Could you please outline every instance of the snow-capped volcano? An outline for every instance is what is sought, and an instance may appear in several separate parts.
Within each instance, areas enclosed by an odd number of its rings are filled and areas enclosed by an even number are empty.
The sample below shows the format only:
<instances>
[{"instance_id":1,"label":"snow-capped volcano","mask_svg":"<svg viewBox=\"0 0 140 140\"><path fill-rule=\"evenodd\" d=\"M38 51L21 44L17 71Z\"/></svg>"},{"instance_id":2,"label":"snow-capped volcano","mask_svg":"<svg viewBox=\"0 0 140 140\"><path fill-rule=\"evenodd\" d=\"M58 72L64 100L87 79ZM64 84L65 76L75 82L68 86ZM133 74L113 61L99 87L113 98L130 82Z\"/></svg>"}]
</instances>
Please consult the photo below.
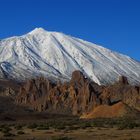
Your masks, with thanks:
<instances>
[{"instance_id":1,"label":"snow-capped volcano","mask_svg":"<svg viewBox=\"0 0 140 140\"><path fill-rule=\"evenodd\" d=\"M18 80L22 80L37 76L44 76L50 78L54 78L62 80L69 80L73 71L78 70L82 71L86 76L90 78L94 81L99 84L107 84L117 81L118 77L122 75L128 77L128 80L133 84L140 84L140 63L136 61L125 55L120 54L86 41L60 33L56 32L49 32L41 28L37 28L30 32L25 35L17 37L13 37L1 40L0 43L0 78L13 78Z\"/></svg>"}]
</instances>

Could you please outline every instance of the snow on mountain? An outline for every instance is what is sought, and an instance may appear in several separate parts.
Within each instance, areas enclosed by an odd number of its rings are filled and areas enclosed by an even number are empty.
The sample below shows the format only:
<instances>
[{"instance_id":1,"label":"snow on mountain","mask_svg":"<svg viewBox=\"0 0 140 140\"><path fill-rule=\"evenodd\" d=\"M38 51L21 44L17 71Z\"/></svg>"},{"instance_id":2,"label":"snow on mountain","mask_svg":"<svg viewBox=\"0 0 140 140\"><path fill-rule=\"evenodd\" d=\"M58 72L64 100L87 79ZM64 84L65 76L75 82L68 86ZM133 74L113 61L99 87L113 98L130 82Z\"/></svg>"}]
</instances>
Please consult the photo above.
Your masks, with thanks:
<instances>
[{"instance_id":1,"label":"snow on mountain","mask_svg":"<svg viewBox=\"0 0 140 140\"><path fill-rule=\"evenodd\" d=\"M49 32L41 28L36 28L36 29L23 36L7 38L0 41L0 78L11 78L19 80L23 80L34 77L39 76L43 76L54 79L54 78L62 80L69 80L73 71L76 70L81 70L86 76L91 78L94 81L99 84L108 84L116 81L119 76L123 75L127 77L129 81L133 84L140 84L140 62L136 61L129 57L125 55L114 52L110 50L94 44L77 38L66 35L62 33L54 32Z\"/></svg>"}]
</instances>

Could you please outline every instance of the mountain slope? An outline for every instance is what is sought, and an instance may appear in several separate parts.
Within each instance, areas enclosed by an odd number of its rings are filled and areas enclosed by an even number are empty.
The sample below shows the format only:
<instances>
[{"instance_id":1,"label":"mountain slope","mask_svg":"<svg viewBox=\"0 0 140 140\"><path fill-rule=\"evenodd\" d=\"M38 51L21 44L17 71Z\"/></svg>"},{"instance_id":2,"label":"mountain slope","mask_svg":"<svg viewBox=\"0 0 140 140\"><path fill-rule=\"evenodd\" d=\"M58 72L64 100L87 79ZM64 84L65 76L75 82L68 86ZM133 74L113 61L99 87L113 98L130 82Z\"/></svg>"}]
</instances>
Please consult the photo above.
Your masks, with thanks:
<instances>
[{"instance_id":1,"label":"mountain slope","mask_svg":"<svg viewBox=\"0 0 140 140\"><path fill-rule=\"evenodd\" d=\"M36 28L36 29L23 36L15 37L8 38L0 41L0 78L13 78L18 80L22 80L37 76L42 76L42 75L51 79L54 78L62 80L69 80L73 71L78 70L82 71L85 75L94 81L99 84L109 84L116 81L120 75L124 75L124 76L128 77L129 82L133 84L140 84L140 63L136 61L125 55L120 54L107 49L89 42L60 33L54 32L48 32L41 28Z\"/></svg>"},{"instance_id":2,"label":"mountain slope","mask_svg":"<svg viewBox=\"0 0 140 140\"><path fill-rule=\"evenodd\" d=\"M128 116L126 117L131 116L131 117L133 116L137 116L138 113L140 113L136 110L132 108L131 108L127 105L122 102L118 102L120 103L117 103L111 106L107 105L102 105L98 106L92 111L88 114L85 114L80 117L81 118L85 119L100 118L110 118L121 117Z\"/></svg>"}]
</instances>

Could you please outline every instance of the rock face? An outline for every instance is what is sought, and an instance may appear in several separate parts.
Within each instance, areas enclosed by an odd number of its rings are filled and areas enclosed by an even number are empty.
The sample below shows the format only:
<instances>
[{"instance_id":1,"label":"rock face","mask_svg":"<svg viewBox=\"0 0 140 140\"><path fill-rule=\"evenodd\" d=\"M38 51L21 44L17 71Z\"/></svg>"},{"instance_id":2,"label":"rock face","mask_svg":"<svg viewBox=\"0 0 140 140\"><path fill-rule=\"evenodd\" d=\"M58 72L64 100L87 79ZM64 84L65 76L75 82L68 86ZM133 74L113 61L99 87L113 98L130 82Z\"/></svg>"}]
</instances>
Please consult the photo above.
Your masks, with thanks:
<instances>
[{"instance_id":1,"label":"rock face","mask_svg":"<svg viewBox=\"0 0 140 140\"><path fill-rule=\"evenodd\" d=\"M100 96L100 97L104 103L104 101L108 101L110 105L113 104L114 104L120 101L124 101L122 102L130 106L131 107L135 108L139 110L140 110L140 87L136 86L129 85L128 83L124 82L125 83L120 82L116 82L115 84L108 86L105 88Z\"/></svg>"},{"instance_id":2,"label":"rock face","mask_svg":"<svg viewBox=\"0 0 140 140\"><path fill-rule=\"evenodd\" d=\"M83 113L83 112L87 112L91 110L95 106L101 104L100 100L98 97L102 89L102 87L101 87L96 84L91 82L87 79L84 76L80 71L76 71L72 73L72 78L69 83L62 83L64 84L59 83L55 84L43 78L32 80L27 81L20 89L20 91L16 99L17 104L22 104L27 105L39 111L45 111L63 113L71 113L74 115L79 115Z\"/></svg>"},{"instance_id":3,"label":"rock face","mask_svg":"<svg viewBox=\"0 0 140 140\"><path fill-rule=\"evenodd\" d=\"M129 84L127 79L128 78L124 76L120 76L119 79L118 83L119 81L119 83L128 85Z\"/></svg>"},{"instance_id":4,"label":"rock face","mask_svg":"<svg viewBox=\"0 0 140 140\"><path fill-rule=\"evenodd\" d=\"M6 80L0 80L0 96L6 96L4 95L9 96L13 97L17 95L15 94L20 91L19 90L20 84L14 81Z\"/></svg>"},{"instance_id":5,"label":"rock face","mask_svg":"<svg viewBox=\"0 0 140 140\"><path fill-rule=\"evenodd\" d=\"M80 71L74 71L71 78L70 82L61 83L61 82L56 83L52 83L52 82L44 78L33 79L28 81L22 86L21 85L19 93L16 98L16 103L28 106L35 110L40 111L52 112L64 114L71 114L80 116L84 114L85 117L87 113L88 114L92 114L88 116L99 117L103 117L104 115L103 112L108 112L108 114L104 116L108 117L116 117L128 114L127 111L130 110L125 108L134 108L131 110L139 110L140 112L140 87L136 86L131 86L128 82L126 77L120 77L118 82L114 83L113 85L105 86L100 86L86 78L85 77ZM114 110L114 115L111 115ZM94 115L97 113L99 115ZM116 112L116 108L118 109ZM99 112L98 110L100 110L100 114Z\"/></svg>"}]
</instances>

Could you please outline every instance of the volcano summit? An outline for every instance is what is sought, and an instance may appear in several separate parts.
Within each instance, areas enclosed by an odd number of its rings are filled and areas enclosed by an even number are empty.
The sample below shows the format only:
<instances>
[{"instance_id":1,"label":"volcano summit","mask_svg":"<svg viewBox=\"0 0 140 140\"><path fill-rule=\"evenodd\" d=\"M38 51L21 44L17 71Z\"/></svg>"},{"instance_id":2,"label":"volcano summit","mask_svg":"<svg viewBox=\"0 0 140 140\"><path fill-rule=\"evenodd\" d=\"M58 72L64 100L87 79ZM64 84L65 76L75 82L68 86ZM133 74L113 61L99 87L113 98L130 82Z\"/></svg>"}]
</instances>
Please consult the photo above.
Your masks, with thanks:
<instances>
[{"instance_id":1,"label":"volcano summit","mask_svg":"<svg viewBox=\"0 0 140 140\"><path fill-rule=\"evenodd\" d=\"M69 80L73 71L78 70L84 73L84 75L100 85L104 85L113 83L113 82L117 81L118 77L123 75L128 78L128 81L132 84L140 84L140 62L136 61L129 57L125 55L117 53L105 48L83 40L60 33L56 32L49 32L41 28L37 28L32 31L22 36L17 36L1 40L0 43L0 77L5 79L15 79L21 81L32 78L43 76L52 80L70 81Z\"/></svg>"}]
</instances>

